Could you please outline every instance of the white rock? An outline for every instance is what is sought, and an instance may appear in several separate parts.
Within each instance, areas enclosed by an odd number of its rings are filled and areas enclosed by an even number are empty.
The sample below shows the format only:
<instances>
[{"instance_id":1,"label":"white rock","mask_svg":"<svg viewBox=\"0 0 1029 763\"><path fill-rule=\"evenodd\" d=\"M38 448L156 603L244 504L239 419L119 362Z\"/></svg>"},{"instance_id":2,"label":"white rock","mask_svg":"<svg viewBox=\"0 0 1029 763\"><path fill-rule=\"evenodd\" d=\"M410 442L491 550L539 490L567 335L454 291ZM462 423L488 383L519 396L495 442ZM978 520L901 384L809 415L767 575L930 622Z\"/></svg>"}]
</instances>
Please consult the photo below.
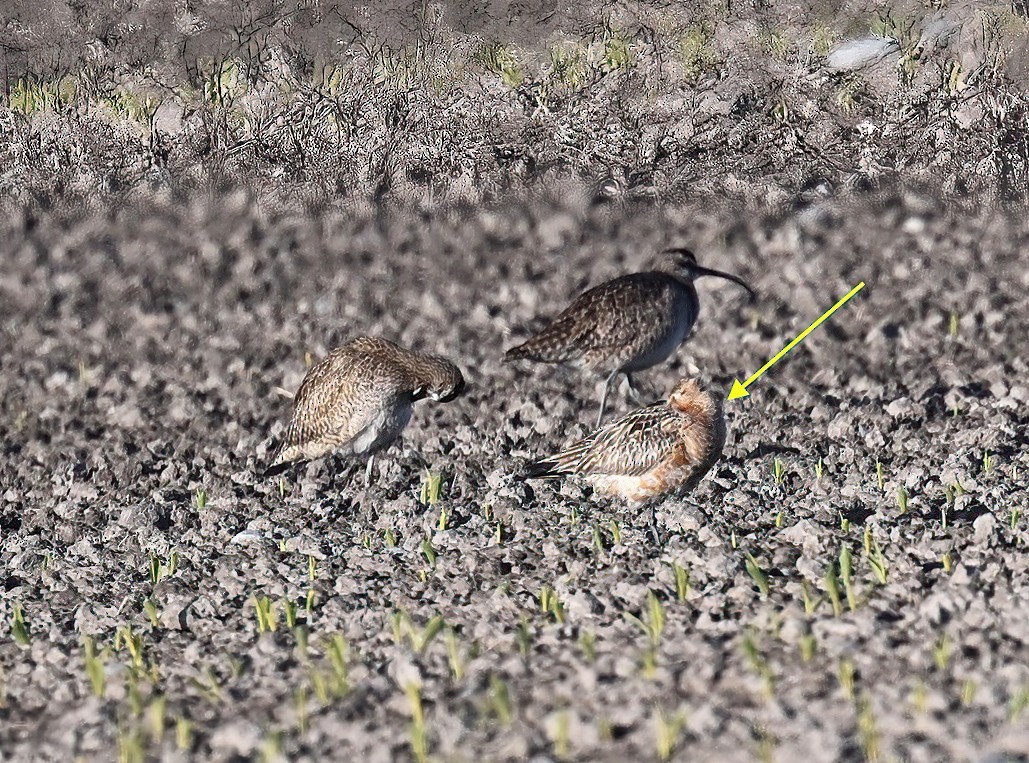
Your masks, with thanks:
<instances>
[{"instance_id":1,"label":"white rock","mask_svg":"<svg viewBox=\"0 0 1029 763\"><path fill-rule=\"evenodd\" d=\"M852 71L868 67L877 63L886 57L899 51L899 46L896 40L889 38L870 37L846 41L834 47L827 55L827 65L832 69L839 71Z\"/></svg>"}]
</instances>

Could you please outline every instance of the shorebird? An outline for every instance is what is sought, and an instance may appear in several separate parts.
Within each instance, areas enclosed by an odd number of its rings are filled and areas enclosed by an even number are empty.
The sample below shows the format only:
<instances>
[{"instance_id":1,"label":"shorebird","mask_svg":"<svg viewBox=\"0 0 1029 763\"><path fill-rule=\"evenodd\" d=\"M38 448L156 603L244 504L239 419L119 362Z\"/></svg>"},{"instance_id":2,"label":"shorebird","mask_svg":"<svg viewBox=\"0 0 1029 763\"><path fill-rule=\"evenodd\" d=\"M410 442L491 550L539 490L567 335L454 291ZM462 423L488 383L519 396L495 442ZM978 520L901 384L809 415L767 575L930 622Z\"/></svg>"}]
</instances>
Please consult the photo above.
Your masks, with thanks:
<instances>
[{"instance_id":1,"label":"shorebird","mask_svg":"<svg viewBox=\"0 0 1029 763\"><path fill-rule=\"evenodd\" d=\"M601 428L556 454L530 463L522 475L527 478L549 479L572 475L584 476L598 492L636 503L693 487L716 462L725 443L726 429L721 401L705 391L692 379L683 379L667 399L632 411L616 421Z\"/></svg>"},{"instance_id":2,"label":"shorebird","mask_svg":"<svg viewBox=\"0 0 1029 763\"><path fill-rule=\"evenodd\" d=\"M754 292L744 281L735 275L699 266L691 250L678 248L662 251L652 270L622 276L589 289L578 297L545 327L522 344L507 350L505 361L525 359L548 363L566 363L590 370L607 372L596 426L601 424L610 387L620 372L625 374L634 398L640 400L631 373L657 365L669 357L689 335L698 317L700 301L693 281L700 277L713 276L729 280L743 287L753 298Z\"/></svg>"},{"instance_id":3,"label":"shorebird","mask_svg":"<svg viewBox=\"0 0 1029 763\"><path fill-rule=\"evenodd\" d=\"M292 463L316 459L335 450L346 457L367 458L365 485L370 485L374 456L398 437L411 418L413 403L424 398L442 402L452 401L463 390L464 381L459 369L445 358L407 350L381 338L361 336L332 351L308 371L295 395L292 415L281 445L265 474L279 474Z\"/></svg>"}]
</instances>

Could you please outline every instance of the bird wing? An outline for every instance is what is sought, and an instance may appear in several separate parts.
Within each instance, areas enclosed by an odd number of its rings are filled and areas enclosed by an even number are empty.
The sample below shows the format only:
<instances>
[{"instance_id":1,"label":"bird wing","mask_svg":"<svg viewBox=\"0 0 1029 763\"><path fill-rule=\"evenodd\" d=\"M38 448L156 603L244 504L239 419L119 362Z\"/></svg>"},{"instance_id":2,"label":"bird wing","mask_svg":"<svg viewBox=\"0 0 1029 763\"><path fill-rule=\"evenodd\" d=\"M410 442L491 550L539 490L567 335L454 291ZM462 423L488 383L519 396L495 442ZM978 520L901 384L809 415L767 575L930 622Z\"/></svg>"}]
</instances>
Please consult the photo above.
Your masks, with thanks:
<instances>
[{"instance_id":1,"label":"bird wing","mask_svg":"<svg viewBox=\"0 0 1029 763\"><path fill-rule=\"evenodd\" d=\"M327 450L344 445L363 430L374 418L376 407L369 402L369 396L377 394L375 384L365 373L362 358L343 347L333 351L305 376L295 396L291 419L283 438L283 444L274 461L293 460L302 456L313 457L304 452L314 449Z\"/></svg>"},{"instance_id":2,"label":"bird wing","mask_svg":"<svg viewBox=\"0 0 1029 763\"><path fill-rule=\"evenodd\" d=\"M550 323L524 343L507 352L510 359L524 357L546 362L564 362L575 360L592 351L620 348L636 342L641 326L651 327L657 322L671 320L670 302L674 297L665 275L654 273L638 273L620 277L588 290L579 296Z\"/></svg>"},{"instance_id":3,"label":"bird wing","mask_svg":"<svg viewBox=\"0 0 1029 763\"><path fill-rule=\"evenodd\" d=\"M602 474L628 476L637 476L649 472L669 456L680 441L681 418L661 402L631 412L620 419L602 428L558 453L531 464L526 474L530 477L555 477L561 474Z\"/></svg>"}]
</instances>

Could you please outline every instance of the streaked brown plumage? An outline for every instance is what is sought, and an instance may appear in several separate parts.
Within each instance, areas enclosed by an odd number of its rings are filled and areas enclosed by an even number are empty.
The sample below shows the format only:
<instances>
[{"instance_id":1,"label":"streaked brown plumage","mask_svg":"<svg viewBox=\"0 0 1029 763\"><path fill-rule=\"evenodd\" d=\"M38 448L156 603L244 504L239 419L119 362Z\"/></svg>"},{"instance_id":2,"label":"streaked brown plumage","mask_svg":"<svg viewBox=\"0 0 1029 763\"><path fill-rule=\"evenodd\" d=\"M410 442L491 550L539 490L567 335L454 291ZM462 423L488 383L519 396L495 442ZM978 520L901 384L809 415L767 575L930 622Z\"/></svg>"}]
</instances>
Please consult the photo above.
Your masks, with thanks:
<instances>
[{"instance_id":1,"label":"streaked brown plumage","mask_svg":"<svg viewBox=\"0 0 1029 763\"><path fill-rule=\"evenodd\" d=\"M567 475L581 475L590 481L599 492L636 502L694 486L718 459L725 442L726 430L721 400L702 390L694 380L683 379L665 402L656 403L633 411L556 454L531 463L524 474L529 478L555 478Z\"/></svg>"},{"instance_id":2,"label":"streaked brown plumage","mask_svg":"<svg viewBox=\"0 0 1029 763\"><path fill-rule=\"evenodd\" d=\"M385 339L361 336L335 349L308 371L295 395L292 415L281 445L267 473L277 473L294 461L316 459L332 451L354 457L372 456L398 437L410 419L413 402L426 397L445 402L454 399L464 388L463 378L457 367L444 358L403 349Z\"/></svg>"},{"instance_id":3,"label":"streaked brown plumage","mask_svg":"<svg viewBox=\"0 0 1029 763\"><path fill-rule=\"evenodd\" d=\"M733 281L754 295L749 286L736 276L698 266L694 254L685 248L664 251L652 270L623 276L591 288L579 296L548 325L522 344L507 350L505 360L527 359L547 363L566 363L607 374L597 425L601 423L610 386L619 373L625 373L633 390L632 373L654 366L668 358L690 334L699 314L699 300L694 281L701 276L714 276Z\"/></svg>"}]
</instances>

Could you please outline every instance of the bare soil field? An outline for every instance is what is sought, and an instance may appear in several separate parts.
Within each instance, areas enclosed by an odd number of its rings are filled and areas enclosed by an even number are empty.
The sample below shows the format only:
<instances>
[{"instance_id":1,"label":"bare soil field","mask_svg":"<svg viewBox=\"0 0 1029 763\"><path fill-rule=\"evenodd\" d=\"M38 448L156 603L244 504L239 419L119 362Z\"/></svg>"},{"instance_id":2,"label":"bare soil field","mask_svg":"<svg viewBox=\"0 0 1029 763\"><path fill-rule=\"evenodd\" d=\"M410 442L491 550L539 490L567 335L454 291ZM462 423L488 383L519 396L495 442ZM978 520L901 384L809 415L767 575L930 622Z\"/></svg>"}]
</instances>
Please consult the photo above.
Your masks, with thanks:
<instances>
[{"instance_id":1,"label":"bare soil field","mask_svg":"<svg viewBox=\"0 0 1029 763\"><path fill-rule=\"evenodd\" d=\"M3 759L424 760L1025 760L1029 744L1027 493L1029 422L1029 225L1021 213L945 206L914 192L808 199L771 209L697 201L678 206L597 204L572 188L542 199L426 215L262 210L246 192L4 213L0 290L0 746ZM692 495L659 504L660 544L651 541L643 518L573 482L525 483L516 477L521 465L589 431L601 380L556 368L501 364L503 352L587 286L638 267L658 248L690 245L704 264L742 275L760 295L749 304L731 284L701 281L702 319L674 362L639 376L656 400L695 365L705 386L727 393L734 377L744 379L860 280L866 289L751 388L751 398L726 403L730 437L722 459ZM465 395L449 405L419 405L401 444L384 453L366 506L361 468L330 457L273 480L258 477L288 416L289 400L312 359L361 332L454 358L469 381ZM619 414L632 406L621 388L611 401Z\"/></svg>"}]
</instances>

